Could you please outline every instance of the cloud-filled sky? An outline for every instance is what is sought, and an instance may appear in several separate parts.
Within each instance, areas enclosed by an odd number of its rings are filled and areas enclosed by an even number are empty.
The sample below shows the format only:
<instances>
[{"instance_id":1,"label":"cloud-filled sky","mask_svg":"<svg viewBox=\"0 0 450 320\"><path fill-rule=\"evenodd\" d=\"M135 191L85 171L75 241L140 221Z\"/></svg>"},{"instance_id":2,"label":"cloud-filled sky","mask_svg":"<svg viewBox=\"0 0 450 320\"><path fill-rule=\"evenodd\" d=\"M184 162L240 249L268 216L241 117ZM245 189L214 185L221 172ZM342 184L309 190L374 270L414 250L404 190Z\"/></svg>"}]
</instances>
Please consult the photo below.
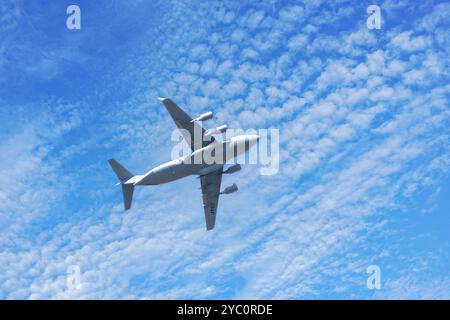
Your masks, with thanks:
<instances>
[{"instance_id":1,"label":"cloud-filled sky","mask_svg":"<svg viewBox=\"0 0 450 320\"><path fill-rule=\"evenodd\" d=\"M450 298L450 179L449 110L450 4L444 1L187 1L31 1L6 0L0 3L0 201L0 299L59 299L126 298L307 299ZM226 124L231 128L280 129L280 167L277 175L260 175L260 165L246 165L241 172L224 177L223 186L236 182L240 192L221 197L215 230L206 233L198 179L192 176L174 183L136 189L132 210L125 212L116 179L105 160L114 157L135 173L143 173L170 158L174 124L157 97L170 97L193 116L212 110L216 116L208 126ZM66 29L66 8L73 3L81 8L81 30ZM382 29L367 29L368 5L381 6ZM381 289L367 289L367 267L377 265L381 272ZM73 265L80 269L80 287L67 286L68 269Z\"/></svg>"}]
</instances>

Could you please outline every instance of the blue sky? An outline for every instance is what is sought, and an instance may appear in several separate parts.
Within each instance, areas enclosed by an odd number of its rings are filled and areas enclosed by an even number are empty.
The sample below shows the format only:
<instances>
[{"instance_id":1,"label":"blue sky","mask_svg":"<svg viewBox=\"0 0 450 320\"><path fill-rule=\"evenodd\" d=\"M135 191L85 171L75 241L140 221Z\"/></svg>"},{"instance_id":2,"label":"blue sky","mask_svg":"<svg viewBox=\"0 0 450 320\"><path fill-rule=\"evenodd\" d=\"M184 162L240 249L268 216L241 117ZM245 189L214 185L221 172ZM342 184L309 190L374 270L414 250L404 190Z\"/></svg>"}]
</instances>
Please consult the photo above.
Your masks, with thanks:
<instances>
[{"instance_id":1,"label":"blue sky","mask_svg":"<svg viewBox=\"0 0 450 320\"><path fill-rule=\"evenodd\" d=\"M0 178L0 299L182 298L349 299L450 298L449 106L450 5L442 1L309 1L305 3L277 1L8 1L0 3ZM106 160L113 156L137 174L170 159L172 121L156 97L170 97L192 115L212 110L215 114L213 124L245 129L276 128L280 130L280 172L272 176L260 176L258 165L246 165L241 172L224 178L224 184L237 183L241 191L221 200L215 231L206 233L198 181L191 177L171 184L137 189L132 210L124 212L120 192ZM379 4L383 20L380 31L366 28L367 5ZM81 7L81 30L66 29L66 8L72 3ZM366 268L376 264L381 269L381 290L368 290ZM79 265L81 286L77 289L67 288L67 269Z\"/></svg>"}]
</instances>

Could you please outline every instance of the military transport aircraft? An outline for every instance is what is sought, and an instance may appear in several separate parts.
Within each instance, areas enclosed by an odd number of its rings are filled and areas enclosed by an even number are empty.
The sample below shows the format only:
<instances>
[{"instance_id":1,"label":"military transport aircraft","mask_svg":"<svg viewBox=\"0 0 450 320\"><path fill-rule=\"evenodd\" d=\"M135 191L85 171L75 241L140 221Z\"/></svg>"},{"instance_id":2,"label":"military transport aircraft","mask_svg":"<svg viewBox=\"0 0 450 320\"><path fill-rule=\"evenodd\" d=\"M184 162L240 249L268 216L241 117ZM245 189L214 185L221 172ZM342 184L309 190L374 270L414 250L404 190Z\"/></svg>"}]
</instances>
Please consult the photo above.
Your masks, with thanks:
<instances>
[{"instance_id":1,"label":"military transport aircraft","mask_svg":"<svg viewBox=\"0 0 450 320\"><path fill-rule=\"evenodd\" d=\"M203 197L203 204L207 230L214 229L219 198L220 194L230 194L238 190L235 183L220 191L221 186L222 174L231 174L240 170L241 166L236 164L223 171L224 164L229 160L234 158L248 150L259 141L259 135L242 135L234 137L227 141L215 140L214 135L221 134L227 130L227 126L223 125L211 130L205 130L199 123L213 118L212 112L205 113L194 119L187 114L170 99L166 98L159 98L166 108L192 151L190 155L167 162L154 168L142 175L134 175L115 160L107 160L120 181L122 189L125 210L130 209L135 186L156 185L180 179L190 175L199 175Z\"/></svg>"}]
</instances>

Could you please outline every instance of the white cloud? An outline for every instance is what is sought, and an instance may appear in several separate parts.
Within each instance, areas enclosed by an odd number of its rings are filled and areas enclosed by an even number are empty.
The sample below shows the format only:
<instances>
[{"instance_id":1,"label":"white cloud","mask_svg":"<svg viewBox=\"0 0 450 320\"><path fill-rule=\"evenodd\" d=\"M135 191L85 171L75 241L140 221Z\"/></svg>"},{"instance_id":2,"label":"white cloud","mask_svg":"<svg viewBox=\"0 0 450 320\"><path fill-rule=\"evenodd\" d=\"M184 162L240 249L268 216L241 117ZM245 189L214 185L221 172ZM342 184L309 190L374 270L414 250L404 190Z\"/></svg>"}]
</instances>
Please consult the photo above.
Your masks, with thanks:
<instances>
[{"instance_id":1,"label":"white cloud","mask_svg":"<svg viewBox=\"0 0 450 320\"><path fill-rule=\"evenodd\" d=\"M295 5L296 6L286 7L281 9L279 13L280 19L281 19L288 22L300 22L302 19L304 14L304 10L301 6Z\"/></svg>"},{"instance_id":2,"label":"white cloud","mask_svg":"<svg viewBox=\"0 0 450 320\"><path fill-rule=\"evenodd\" d=\"M288 46L290 49L295 50L295 51L304 49L308 43L308 36L303 34L299 34L289 39Z\"/></svg>"},{"instance_id":3,"label":"white cloud","mask_svg":"<svg viewBox=\"0 0 450 320\"><path fill-rule=\"evenodd\" d=\"M219 80L217 79L209 79L202 88L204 95L209 96L213 96L218 94L222 86Z\"/></svg>"},{"instance_id":4,"label":"white cloud","mask_svg":"<svg viewBox=\"0 0 450 320\"><path fill-rule=\"evenodd\" d=\"M223 94L224 94L226 98L231 98L237 95L239 95L243 94L246 88L246 84L241 80L236 80L228 83L224 85L223 90Z\"/></svg>"},{"instance_id":5,"label":"white cloud","mask_svg":"<svg viewBox=\"0 0 450 320\"><path fill-rule=\"evenodd\" d=\"M427 36L412 36L412 31L407 31L395 36L391 41L389 45L400 49L404 51L410 52L414 51L423 50L430 46L431 42L430 38Z\"/></svg>"},{"instance_id":6,"label":"white cloud","mask_svg":"<svg viewBox=\"0 0 450 320\"><path fill-rule=\"evenodd\" d=\"M215 69L216 65L214 61L212 59L208 59L203 62L200 70L201 74L208 75L213 73Z\"/></svg>"},{"instance_id":7,"label":"white cloud","mask_svg":"<svg viewBox=\"0 0 450 320\"><path fill-rule=\"evenodd\" d=\"M258 27L261 23L264 18L265 14L264 11L260 10L250 13L246 20L246 24L249 29L254 29Z\"/></svg>"}]
</instances>

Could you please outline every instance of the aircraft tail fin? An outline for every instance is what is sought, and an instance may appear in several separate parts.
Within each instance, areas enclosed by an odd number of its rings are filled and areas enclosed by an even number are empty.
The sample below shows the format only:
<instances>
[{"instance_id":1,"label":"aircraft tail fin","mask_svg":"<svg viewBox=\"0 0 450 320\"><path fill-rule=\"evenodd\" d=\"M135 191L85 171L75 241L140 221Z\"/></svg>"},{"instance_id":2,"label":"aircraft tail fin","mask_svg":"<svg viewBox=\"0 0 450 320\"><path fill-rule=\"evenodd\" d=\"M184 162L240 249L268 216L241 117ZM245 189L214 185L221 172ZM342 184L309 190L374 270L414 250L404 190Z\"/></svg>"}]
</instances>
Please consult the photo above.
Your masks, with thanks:
<instances>
[{"instance_id":1,"label":"aircraft tail fin","mask_svg":"<svg viewBox=\"0 0 450 320\"><path fill-rule=\"evenodd\" d=\"M134 176L134 175L120 164L114 159L109 159L108 161L111 167L119 179L122 183L128 180Z\"/></svg>"},{"instance_id":2,"label":"aircraft tail fin","mask_svg":"<svg viewBox=\"0 0 450 320\"><path fill-rule=\"evenodd\" d=\"M134 188L134 184L131 183L127 184L125 182L134 176L134 175L115 160L113 159L109 159L108 162L120 181L122 189L124 205L125 210L127 210L131 208L132 199Z\"/></svg>"}]
</instances>

